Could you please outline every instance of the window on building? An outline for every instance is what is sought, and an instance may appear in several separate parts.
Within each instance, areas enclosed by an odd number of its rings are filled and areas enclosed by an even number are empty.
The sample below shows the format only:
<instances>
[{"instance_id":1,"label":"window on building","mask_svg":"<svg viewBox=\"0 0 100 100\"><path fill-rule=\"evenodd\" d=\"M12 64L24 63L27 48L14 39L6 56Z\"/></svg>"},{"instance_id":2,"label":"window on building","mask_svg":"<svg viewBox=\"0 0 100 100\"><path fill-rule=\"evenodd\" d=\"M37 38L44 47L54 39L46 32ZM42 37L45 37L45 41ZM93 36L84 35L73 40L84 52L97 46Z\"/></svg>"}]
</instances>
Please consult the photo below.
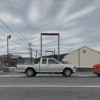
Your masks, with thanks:
<instances>
[{"instance_id":1,"label":"window on building","mask_svg":"<svg viewBox=\"0 0 100 100\"><path fill-rule=\"evenodd\" d=\"M86 52L86 50L83 50L84 55Z\"/></svg>"}]
</instances>

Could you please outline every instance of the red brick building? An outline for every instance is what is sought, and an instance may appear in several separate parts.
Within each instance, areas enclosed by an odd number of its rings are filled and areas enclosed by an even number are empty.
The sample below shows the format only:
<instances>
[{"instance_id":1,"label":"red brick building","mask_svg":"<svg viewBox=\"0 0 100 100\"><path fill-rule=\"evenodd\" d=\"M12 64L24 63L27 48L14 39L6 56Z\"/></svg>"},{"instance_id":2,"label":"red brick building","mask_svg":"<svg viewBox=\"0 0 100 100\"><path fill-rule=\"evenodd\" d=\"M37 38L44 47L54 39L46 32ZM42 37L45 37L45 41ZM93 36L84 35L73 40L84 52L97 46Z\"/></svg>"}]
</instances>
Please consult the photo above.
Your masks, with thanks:
<instances>
[{"instance_id":1,"label":"red brick building","mask_svg":"<svg viewBox=\"0 0 100 100\"><path fill-rule=\"evenodd\" d=\"M4 57L2 56L0 56L0 65L5 65L4 62Z\"/></svg>"}]
</instances>

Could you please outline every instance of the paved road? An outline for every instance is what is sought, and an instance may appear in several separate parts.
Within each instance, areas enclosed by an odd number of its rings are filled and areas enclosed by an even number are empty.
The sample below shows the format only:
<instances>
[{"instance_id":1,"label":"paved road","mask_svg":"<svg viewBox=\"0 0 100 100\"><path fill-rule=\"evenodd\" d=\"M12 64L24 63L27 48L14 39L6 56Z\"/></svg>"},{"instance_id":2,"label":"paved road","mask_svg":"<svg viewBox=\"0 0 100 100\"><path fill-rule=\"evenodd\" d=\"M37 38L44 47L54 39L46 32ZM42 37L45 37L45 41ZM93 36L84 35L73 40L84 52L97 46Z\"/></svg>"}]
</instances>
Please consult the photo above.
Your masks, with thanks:
<instances>
[{"instance_id":1,"label":"paved road","mask_svg":"<svg viewBox=\"0 0 100 100\"><path fill-rule=\"evenodd\" d=\"M0 100L35 100L100 100L100 77L97 77L96 75L86 72L88 73L77 73L73 74L73 76L68 78L64 77L61 75L38 75L35 77L29 78L24 75L25 74L13 73L0 73Z\"/></svg>"},{"instance_id":2,"label":"paved road","mask_svg":"<svg viewBox=\"0 0 100 100\"><path fill-rule=\"evenodd\" d=\"M59 86L57 87L62 86L60 87L64 86L68 87L69 86L100 86L100 78L98 77L72 77L68 78L60 77L45 77L41 76L43 77L36 77L32 78L24 77L17 78L19 77L15 78L5 78L7 77L3 78L0 78L0 86L3 85L9 85L14 86L15 84L18 88L18 84L20 86L34 86L32 87L37 86L35 87L41 86L45 86L47 85L52 87L53 85L55 86Z\"/></svg>"},{"instance_id":3,"label":"paved road","mask_svg":"<svg viewBox=\"0 0 100 100\"><path fill-rule=\"evenodd\" d=\"M5 75L5 74L0 75L0 87L5 86L11 86L15 87L14 86L18 87L18 86L22 87L20 86L24 87L28 86L29 87L46 87L44 86L53 87L62 87L81 86L79 87L84 86L100 86L100 77L98 77L95 75L91 73L81 73L73 74L73 76L71 77L67 77L69 78L64 77L61 75L38 75L35 77L30 78L23 74L13 73L9 73Z\"/></svg>"},{"instance_id":4,"label":"paved road","mask_svg":"<svg viewBox=\"0 0 100 100\"><path fill-rule=\"evenodd\" d=\"M27 88L0 88L0 100L100 100L100 88L55 88L57 87L53 88L52 87L50 88L46 87L44 88L29 88L25 87Z\"/></svg>"}]
</instances>

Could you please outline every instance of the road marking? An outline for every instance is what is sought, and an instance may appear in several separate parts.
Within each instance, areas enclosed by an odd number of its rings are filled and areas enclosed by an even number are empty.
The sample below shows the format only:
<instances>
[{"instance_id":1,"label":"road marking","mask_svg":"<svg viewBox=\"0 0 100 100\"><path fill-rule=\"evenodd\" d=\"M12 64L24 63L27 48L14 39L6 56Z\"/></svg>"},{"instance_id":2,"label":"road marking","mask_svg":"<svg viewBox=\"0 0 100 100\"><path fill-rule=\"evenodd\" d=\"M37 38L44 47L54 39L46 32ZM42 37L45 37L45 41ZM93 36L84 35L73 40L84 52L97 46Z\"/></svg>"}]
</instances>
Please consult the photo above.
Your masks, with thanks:
<instances>
[{"instance_id":1,"label":"road marking","mask_svg":"<svg viewBox=\"0 0 100 100\"><path fill-rule=\"evenodd\" d=\"M22 74L24 75L0 75L0 78L9 77L7 78L12 77L23 77L27 75ZM71 77L92 77L97 75L74 75ZM38 75L37 77L41 76L45 76L43 75ZM44 75L47 76L49 75Z\"/></svg>"},{"instance_id":2,"label":"road marking","mask_svg":"<svg viewBox=\"0 0 100 100\"><path fill-rule=\"evenodd\" d=\"M95 76L97 75L74 75L72 76L79 77L86 77Z\"/></svg>"},{"instance_id":3,"label":"road marking","mask_svg":"<svg viewBox=\"0 0 100 100\"><path fill-rule=\"evenodd\" d=\"M1 78L8 77L8 78L11 77L22 77L27 75L0 75Z\"/></svg>"},{"instance_id":4,"label":"road marking","mask_svg":"<svg viewBox=\"0 0 100 100\"><path fill-rule=\"evenodd\" d=\"M92 86L87 86L83 85L81 86L82 85L78 86L73 85L75 86L71 85L73 86L69 85L0 85L0 87L6 87L4 88L9 87L20 87L25 88L23 87L27 88L25 87L29 88L27 87L32 87L36 88L34 87L39 88L46 88L44 87L53 88L51 87L56 88L91 88L89 87L94 88L100 88L100 86L99 85L95 86L91 85Z\"/></svg>"}]
</instances>

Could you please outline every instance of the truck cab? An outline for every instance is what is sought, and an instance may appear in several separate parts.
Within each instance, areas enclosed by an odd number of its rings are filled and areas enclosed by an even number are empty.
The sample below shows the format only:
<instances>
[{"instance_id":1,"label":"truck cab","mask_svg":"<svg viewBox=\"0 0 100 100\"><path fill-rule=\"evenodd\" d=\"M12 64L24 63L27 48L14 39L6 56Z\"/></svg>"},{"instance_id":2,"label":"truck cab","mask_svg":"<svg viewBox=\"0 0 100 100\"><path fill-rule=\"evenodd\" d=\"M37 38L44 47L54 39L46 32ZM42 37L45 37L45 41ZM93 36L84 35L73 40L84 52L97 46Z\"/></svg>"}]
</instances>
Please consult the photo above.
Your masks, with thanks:
<instances>
[{"instance_id":1,"label":"truck cab","mask_svg":"<svg viewBox=\"0 0 100 100\"><path fill-rule=\"evenodd\" d=\"M62 68L61 67L61 63L59 63L56 59L52 58L42 58L40 61L40 72L60 72Z\"/></svg>"}]
</instances>

